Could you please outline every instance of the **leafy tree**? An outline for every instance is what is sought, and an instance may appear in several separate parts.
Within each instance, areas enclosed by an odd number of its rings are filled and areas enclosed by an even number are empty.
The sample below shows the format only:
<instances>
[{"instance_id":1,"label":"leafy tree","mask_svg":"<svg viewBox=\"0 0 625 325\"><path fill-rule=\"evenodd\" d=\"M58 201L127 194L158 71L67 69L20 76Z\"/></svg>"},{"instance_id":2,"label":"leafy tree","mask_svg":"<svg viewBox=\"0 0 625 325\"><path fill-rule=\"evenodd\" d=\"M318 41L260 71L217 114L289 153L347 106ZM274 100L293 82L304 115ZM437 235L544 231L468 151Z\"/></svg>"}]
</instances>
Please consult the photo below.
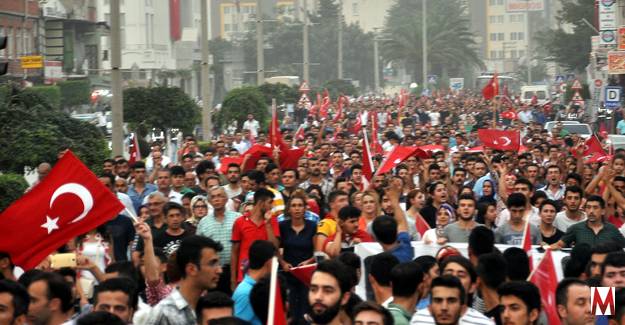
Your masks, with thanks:
<instances>
[{"instance_id":1,"label":"leafy tree","mask_svg":"<svg viewBox=\"0 0 625 325\"><path fill-rule=\"evenodd\" d=\"M24 193L28 187L28 184L23 176L18 174L0 174L0 212L7 208L11 203L21 197Z\"/></svg>"},{"instance_id":2,"label":"leafy tree","mask_svg":"<svg viewBox=\"0 0 625 325\"><path fill-rule=\"evenodd\" d=\"M200 114L199 108L193 100L179 88L175 87L154 87L152 88L129 88L124 91L124 119L133 124L134 127L143 130L154 128L164 132L169 128L176 128L180 129L184 132L191 132L196 124L199 123Z\"/></svg>"},{"instance_id":3,"label":"leafy tree","mask_svg":"<svg viewBox=\"0 0 625 325\"><path fill-rule=\"evenodd\" d=\"M340 94L350 96L356 96L358 93L356 88L351 82L344 80L335 80L330 80L326 82L321 87L327 89L332 99L336 99Z\"/></svg>"},{"instance_id":4,"label":"leafy tree","mask_svg":"<svg viewBox=\"0 0 625 325\"><path fill-rule=\"evenodd\" d=\"M266 83L257 88L264 95L266 105L271 105L272 99L275 98L278 105L289 103L295 104L299 99L298 86L292 87L281 83L273 84Z\"/></svg>"},{"instance_id":5,"label":"leafy tree","mask_svg":"<svg viewBox=\"0 0 625 325\"><path fill-rule=\"evenodd\" d=\"M338 32L337 34L338 22L336 4L331 0L321 0L316 14L311 13L309 17L312 24L309 29L309 53L310 63L319 63L319 65L310 65L310 78L309 83L313 85L320 85L327 80L337 79ZM276 71L276 75L302 75L302 65L297 63L303 62L303 43L302 22L286 20L264 25L264 31L266 36L265 65L266 70ZM357 25L343 25L343 74L345 79L359 81L362 88L373 86L373 37L372 33L366 33ZM256 44L255 25L250 30L242 44L246 69L251 72L256 70ZM253 73L246 76L246 81L253 83L256 77Z\"/></svg>"},{"instance_id":6,"label":"leafy tree","mask_svg":"<svg viewBox=\"0 0 625 325\"><path fill-rule=\"evenodd\" d=\"M61 104L61 94L59 86L35 86L33 87L26 88L22 91L26 98L31 94L33 95L38 95L42 96L47 99L51 106L55 109L59 109Z\"/></svg>"},{"instance_id":7,"label":"leafy tree","mask_svg":"<svg viewBox=\"0 0 625 325\"><path fill-rule=\"evenodd\" d=\"M70 80L68 81L64 81L57 83L60 89L61 97L61 106L67 109L72 107L89 103L90 99L91 91L90 84L88 80Z\"/></svg>"},{"instance_id":8,"label":"leafy tree","mask_svg":"<svg viewBox=\"0 0 625 325\"><path fill-rule=\"evenodd\" d=\"M545 80L548 76L547 71L547 67L543 61L539 61L537 64L533 64L531 69L532 75L532 81L540 81ZM527 65L519 65L516 70L515 73L517 79L524 82L528 80Z\"/></svg>"},{"instance_id":9,"label":"leafy tree","mask_svg":"<svg viewBox=\"0 0 625 325\"><path fill-rule=\"evenodd\" d=\"M257 87L248 86L231 90L226 96L222 105L221 109L216 115L216 122L218 126L225 127L235 119L239 128L243 123L246 119L248 114L254 114L256 120L260 121L262 129L269 116L268 108L262 93Z\"/></svg>"},{"instance_id":10,"label":"leafy tree","mask_svg":"<svg viewBox=\"0 0 625 325\"><path fill-rule=\"evenodd\" d=\"M557 63L568 71L577 72L583 72L589 61L589 54L591 50L590 38L594 35L594 31L584 22L584 19L589 22L594 21L594 0L561 0L561 9L558 13L557 18L559 27L555 29L548 29L543 32L539 33L535 37L541 50L547 53L546 59ZM572 26L572 34L566 31L560 26Z\"/></svg>"},{"instance_id":11,"label":"leafy tree","mask_svg":"<svg viewBox=\"0 0 625 325\"><path fill-rule=\"evenodd\" d=\"M484 64L479 57L477 52L473 34L470 30L470 22L464 2L460 0L447 0L443 1L429 1L427 9L427 29L428 71L439 75L443 79L450 74L461 75L468 69L474 67L483 68ZM385 62L396 61L404 64L415 80L421 80L422 62L422 10L421 0L398 0L391 8L388 13L384 29L385 37L391 39L384 42L380 48Z\"/></svg>"},{"instance_id":12,"label":"leafy tree","mask_svg":"<svg viewBox=\"0 0 625 325\"><path fill-rule=\"evenodd\" d=\"M23 174L25 167L34 167L45 161L52 163L56 162L58 151L69 147L88 167L98 172L102 162L108 154L105 138L99 129L89 123L73 119L66 113L53 107L46 98L40 95L21 91L15 87L11 87L10 94L10 100L0 105L0 122L3 126L0 130L0 171Z\"/></svg>"}]
</instances>

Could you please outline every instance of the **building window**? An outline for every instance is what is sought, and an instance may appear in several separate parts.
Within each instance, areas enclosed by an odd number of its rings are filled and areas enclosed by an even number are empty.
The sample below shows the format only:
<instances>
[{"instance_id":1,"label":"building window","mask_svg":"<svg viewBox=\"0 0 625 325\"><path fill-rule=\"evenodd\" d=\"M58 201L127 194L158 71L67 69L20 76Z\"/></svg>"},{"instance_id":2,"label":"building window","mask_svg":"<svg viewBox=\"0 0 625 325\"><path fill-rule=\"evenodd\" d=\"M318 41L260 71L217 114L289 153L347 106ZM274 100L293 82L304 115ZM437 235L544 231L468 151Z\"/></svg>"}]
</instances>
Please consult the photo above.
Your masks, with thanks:
<instances>
[{"instance_id":1,"label":"building window","mask_svg":"<svg viewBox=\"0 0 625 325\"><path fill-rule=\"evenodd\" d=\"M496 23L496 16L489 16L489 23L493 24Z\"/></svg>"},{"instance_id":2,"label":"building window","mask_svg":"<svg viewBox=\"0 0 625 325\"><path fill-rule=\"evenodd\" d=\"M358 16L359 14L359 9L358 4L357 2L353 2L352 5L352 15L354 16Z\"/></svg>"},{"instance_id":3,"label":"building window","mask_svg":"<svg viewBox=\"0 0 625 325\"><path fill-rule=\"evenodd\" d=\"M497 5L503 5L504 4L504 0L497 0Z\"/></svg>"},{"instance_id":4,"label":"building window","mask_svg":"<svg viewBox=\"0 0 625 325\"><path fill-rule=\"evenodd\" d=\"M496 59L497 57L497 51L493 51L495 50L491 51L490 52L490 58L492 59Z\"/></svg>"},{"instance_id":5,"label":"building window","mask_svg":"<svg viewBox=\"0 0 625 325\"><path fill-rule=\"evenodd\" d=\"M0 36L6 36L5 32L5 28L0 26ZM5 57L7 54L6 50L0 50L0 57Z\"/></svg>"},{"instance_id":6,"label":"building window","mask_svg":"<svg viewBox=\"0 0 625 325\"><path fill-rule=\"evenodd\" d=\"M504 41L504 33L498 33L497 36L497 40L500 41Z\"/></svg>"},{"instance_id":7,"label":"building window","mask_svg":"<svg viewBox=\"0 0 625 325\"><path fill-rule=\"evenodd\" d=\"M505 58L505 52L506 51L503 50L499 51L499 58Z\"/></svg>"},{"instance_id":8,"label":"building window","mask_svg":"<svg viewBox=\"0 0 625 325\"><path fill-rule=\"evenodd\" d=\"M514 41L517 40L517 33L515 32L511 32L510 35L510 40Z\"/></svg>"},{"instance_id":9,"label":"building window","mask_svg":"<svg viewBox=\"0 0 625 325\"><path fill-rule=\"evenodd\" d=\"M225 15L229 15L231 12L231 7L229 6L225 6L224 9L224 13Z\"/></svg>"},{"instance_id":10,"label":"building window","mask_svg":"<svg viewBox=\"0 0 625 325\"><path fill-rule=\"evenodd\" d=\"M518 40L524 40L524 33L522 32L518 32L517 34Z\"/></svg>"},{"instance_id":11,"label":"building window","mask_svg":"<svg viewBox=\"0 0 625 325\"><path fill-rule=\"evenodd\" d=\"M516 50L512 50L510 51L511 57L512 58L518 58L518 51Z\"/></svg>"},{"instance_id":12,"label":"building window","mask_svg":"<svg viewBox=\"0 0 625 325\"><path fill-rule=\"evenodd\" d=\"M232 29L231 24L227 23L225 24L224 25L224 31L226 32L230 32Z\"/></svg>"},{"instance_id":13,"label":"building window","mask_svg":"<svg viewBox=\"0 0 625 325\"><path fill-rule=\"evenodd\" d=\"M489 0L489 6L492 6L496 5L496 0Z\"/></svg>"},{"instance_id":14,"label":"building window","mask_svg":"<svg viewBox=\"0 0 625 325\"><path fill-rule=\"evenodd\" d=\"M497 34L495 33L490 33L489 36L489 40L492 41L496 41L497 39Z\"/></svg>"}]
</instances>

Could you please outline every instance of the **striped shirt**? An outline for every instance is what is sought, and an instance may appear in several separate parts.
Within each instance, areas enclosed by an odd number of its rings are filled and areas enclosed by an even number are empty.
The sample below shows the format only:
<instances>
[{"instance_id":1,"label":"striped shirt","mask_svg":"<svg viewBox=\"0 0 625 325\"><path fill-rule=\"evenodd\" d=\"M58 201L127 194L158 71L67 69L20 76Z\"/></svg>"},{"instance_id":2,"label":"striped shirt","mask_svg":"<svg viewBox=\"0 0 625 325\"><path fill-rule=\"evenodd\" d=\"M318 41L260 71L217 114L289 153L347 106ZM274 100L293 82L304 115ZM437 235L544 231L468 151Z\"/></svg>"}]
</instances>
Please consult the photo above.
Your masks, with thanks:
<instances>
[{"instance_id":1,"label":"striped shirt","mask_svg":"<svg viewBox=\"0 0 625 325\"><path fill-rule=\"evenodd\" d=\"M460 319L458 325L495 325L494 321L486 317L486 316L472 308L468 308L464 315ZM434 318L432 316L428 308L417 311L413 316L411 320L411 325L424 325L435 324Z\"/></svg>"},{"instance_id":2,"label":"striped shirt","mask_svg":"<svg viewBox=\"0 0 625 325\"><path fill-rule=\"evenodd\" d=\"M222 222L217 221L213 213L210 214L201 219L197 227L196 234L202 236L209 237L223 245L223 250L219 254L222 266L230 263L232 242L231 241L233 225L235 221L240 215L239 213L227 210L224 213L224 218Z\"/></svg>"}]
</instances>

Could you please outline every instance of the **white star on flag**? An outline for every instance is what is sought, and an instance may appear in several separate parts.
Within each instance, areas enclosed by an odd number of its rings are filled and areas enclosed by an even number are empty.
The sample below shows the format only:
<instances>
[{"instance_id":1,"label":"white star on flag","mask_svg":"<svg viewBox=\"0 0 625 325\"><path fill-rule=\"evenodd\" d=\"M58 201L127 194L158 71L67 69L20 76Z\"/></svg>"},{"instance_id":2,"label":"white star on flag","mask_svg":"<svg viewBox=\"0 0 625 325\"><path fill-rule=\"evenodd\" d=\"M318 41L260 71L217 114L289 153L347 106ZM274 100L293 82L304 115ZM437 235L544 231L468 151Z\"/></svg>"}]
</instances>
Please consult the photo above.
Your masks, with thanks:
<instances>
[{"instance_id":1,"label":"white star on flag","mask_svg":"<svg viewBox=\"0 0 625 325\"><path fill-rule=\"evenodd\" d=\"M59 217L52 219L50 217L46 216L47 222L41 225L42 228L46 228L49 234L54 230L59 229L57 223L59 219Z\"/></svg>"}]
</instances>

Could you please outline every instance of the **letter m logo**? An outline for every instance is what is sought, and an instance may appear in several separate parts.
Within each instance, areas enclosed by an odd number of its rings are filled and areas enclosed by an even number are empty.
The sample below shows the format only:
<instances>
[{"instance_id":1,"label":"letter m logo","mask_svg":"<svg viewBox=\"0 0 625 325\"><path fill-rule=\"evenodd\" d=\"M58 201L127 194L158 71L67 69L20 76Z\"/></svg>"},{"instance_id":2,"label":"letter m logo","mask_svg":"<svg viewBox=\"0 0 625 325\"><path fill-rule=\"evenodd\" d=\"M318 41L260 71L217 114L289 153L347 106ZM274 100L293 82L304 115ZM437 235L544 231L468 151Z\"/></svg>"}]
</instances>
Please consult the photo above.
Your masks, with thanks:
<instances>
[{"instance_id":1,"label":"letter m logo","mask_svg":"<svg viewBox=\"0 0 625 325\"><path fill-rule=\"evenodd\" d=\"M595 315L615 315L615 287L591 287L591 313Z\"/></svg>"}]
</instances>

